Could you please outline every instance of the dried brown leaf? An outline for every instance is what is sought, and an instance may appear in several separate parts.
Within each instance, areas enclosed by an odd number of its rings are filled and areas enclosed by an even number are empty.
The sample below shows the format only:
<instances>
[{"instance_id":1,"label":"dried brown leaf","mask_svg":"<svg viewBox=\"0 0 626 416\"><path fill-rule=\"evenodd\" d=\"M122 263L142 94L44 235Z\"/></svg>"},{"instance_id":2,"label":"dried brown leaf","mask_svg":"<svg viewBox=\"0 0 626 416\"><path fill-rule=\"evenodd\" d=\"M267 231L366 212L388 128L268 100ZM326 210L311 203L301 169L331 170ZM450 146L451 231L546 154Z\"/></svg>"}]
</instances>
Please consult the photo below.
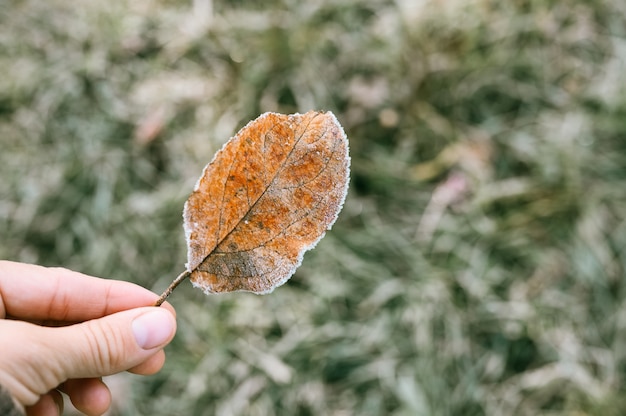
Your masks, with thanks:
<instances>
[{"instance_id":1,"label":"dried brown leaf","mask_svg":"<svg viewBox=\"0 0 626 416\"><path fill-rule=\"evenodd\" d=\"M248 124L226 143L207 166L185 205L183 216L188 249L187 272L179 277L189 276L193 284L208 293L239 291L267 293L288 280L301 263L304 252L314 247L335 221L345 199L349 177L348 141L333 113L312 111L305 114L285 115L267 112Z\"/></svg>"}]
</instances>

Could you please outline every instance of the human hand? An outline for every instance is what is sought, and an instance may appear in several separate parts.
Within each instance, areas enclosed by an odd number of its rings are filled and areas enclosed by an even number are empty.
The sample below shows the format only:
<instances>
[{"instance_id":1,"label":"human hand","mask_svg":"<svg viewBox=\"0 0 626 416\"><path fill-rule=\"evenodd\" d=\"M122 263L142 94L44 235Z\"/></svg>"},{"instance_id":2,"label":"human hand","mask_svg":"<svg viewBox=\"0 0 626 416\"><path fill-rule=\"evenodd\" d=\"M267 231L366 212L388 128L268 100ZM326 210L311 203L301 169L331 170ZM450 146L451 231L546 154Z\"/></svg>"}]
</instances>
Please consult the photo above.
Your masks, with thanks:
<instances>
[{"instance_id":1,"label":"human hand","mask_svg":"<svg viewBox=\"0 0 626 416\"><path fill-rule=\"evenodd\" d=\"M128 282L101 279L60 268L48 268L0 260L0 382L26 410L27 415L54 415L62 413L62 397L57 389L66 393L76 408L89 415L101 415L110 405L112 396L100 377L128 370L133 373L147 375L158 372L166 359L162 348L171 341L176 330L175 311L168 303L159 308L151 307L159 296L150 291Z\"/></svg>"}]
</instances>

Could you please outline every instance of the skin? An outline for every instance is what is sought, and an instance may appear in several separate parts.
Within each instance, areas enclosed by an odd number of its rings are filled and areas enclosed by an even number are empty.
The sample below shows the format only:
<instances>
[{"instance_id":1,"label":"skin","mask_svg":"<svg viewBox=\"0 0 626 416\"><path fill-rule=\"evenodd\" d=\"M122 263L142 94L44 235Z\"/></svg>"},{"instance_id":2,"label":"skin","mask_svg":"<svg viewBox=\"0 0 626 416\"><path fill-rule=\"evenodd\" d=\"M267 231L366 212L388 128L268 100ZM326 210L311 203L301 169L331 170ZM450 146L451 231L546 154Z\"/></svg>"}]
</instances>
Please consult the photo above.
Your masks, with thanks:
<instances>
[{"instance_id":1,"label":"skin","mask_svg":"<svg viewBox=\"0 0 626 416\"><path fill-rule=\"evenodd\" d=\"M0 260L0 384L8 389L29 415L62 415L62 392L67 394L75 407L86 415L102 415L111 405L111 394L100 377L126 371L143 375L153 374L160 370L165 360L163 349L173 338L176 330L175 311L167 302L159 308L152 307L159 296L144 288L127 282L97 278L60 268L49 268Z\"/></svg>"}]
</instances>

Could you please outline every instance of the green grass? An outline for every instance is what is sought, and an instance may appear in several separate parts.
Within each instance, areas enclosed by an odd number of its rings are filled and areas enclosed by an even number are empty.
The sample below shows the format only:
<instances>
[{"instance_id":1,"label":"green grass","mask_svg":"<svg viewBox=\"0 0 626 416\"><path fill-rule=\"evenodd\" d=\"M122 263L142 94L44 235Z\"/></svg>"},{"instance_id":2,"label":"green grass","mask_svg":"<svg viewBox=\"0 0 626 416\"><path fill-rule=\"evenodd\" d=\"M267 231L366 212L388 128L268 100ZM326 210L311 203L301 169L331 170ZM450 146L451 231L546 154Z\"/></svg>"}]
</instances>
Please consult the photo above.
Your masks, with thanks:
<instances>
[{"instance_id":1,"label":"green grass","mask_svg":"<svg viewBox=\"0 0 626 416\"><path fill-rule=\"evenodd\" d=\"M626 409L626 284L626 70L626 8L617 0L422 2L350 1L194 2L87 2L21 0L0 5L0 258L66 267L100 276L132 281L160 293L182 269L186 258L180 211L202 169L218 148L250 119L265 111L333 110L350 139L353 168L349 196L338 223L304 262L292 280L269 296L237 294L206 297L185 284L169 299L178 311L179 333L170 347L164 371L148 378L131 377L132 392L119 403L119 414L192 415L619 415ZM143 133L151 125L158 134Z\"/></svg>"}]
</instances>

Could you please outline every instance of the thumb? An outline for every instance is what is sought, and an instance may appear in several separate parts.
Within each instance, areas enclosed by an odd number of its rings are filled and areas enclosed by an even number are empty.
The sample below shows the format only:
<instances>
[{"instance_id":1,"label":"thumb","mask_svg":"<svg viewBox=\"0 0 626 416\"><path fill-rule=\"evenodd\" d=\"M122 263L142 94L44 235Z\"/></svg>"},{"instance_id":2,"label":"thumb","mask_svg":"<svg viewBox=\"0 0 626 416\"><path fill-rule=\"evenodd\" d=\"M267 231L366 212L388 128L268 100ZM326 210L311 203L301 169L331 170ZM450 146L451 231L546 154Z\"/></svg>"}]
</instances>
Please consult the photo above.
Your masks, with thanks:
<instances>
[{"instance_id":1,"label":"thumb","mask_svg":"<svg viewBox=\"0 0 626 416\"><path fill-rule=\"evenodd\" d=\"M56 359L62 361L63 380L72 378L98 377L123 371L133 367L143 362L170 342L174 335L176 328L175 318L166 308L145 307L119 312L105 317L66 327L54 329L59 331L50 350L53 355L56 350Z\"/></svg>"},{"instance_id":2,"label":"thumb","mask_svg":"<svg viewBox=\"0 0 626 416\"><path fill-rule=\"evenodd\" d=\"M56 328L44 327L16 321L0 320L1 333L12 334L11 339L1 343L3 352L0 356L0 384L4 384L22 404L34 404L40 396L69 379L80 378L95 378L127 370L145 361L165 346L173 338L176 328L175 318L170 311L162 307L144 307L124 311L70 326Z\"/></svg>"}]
</instances>

